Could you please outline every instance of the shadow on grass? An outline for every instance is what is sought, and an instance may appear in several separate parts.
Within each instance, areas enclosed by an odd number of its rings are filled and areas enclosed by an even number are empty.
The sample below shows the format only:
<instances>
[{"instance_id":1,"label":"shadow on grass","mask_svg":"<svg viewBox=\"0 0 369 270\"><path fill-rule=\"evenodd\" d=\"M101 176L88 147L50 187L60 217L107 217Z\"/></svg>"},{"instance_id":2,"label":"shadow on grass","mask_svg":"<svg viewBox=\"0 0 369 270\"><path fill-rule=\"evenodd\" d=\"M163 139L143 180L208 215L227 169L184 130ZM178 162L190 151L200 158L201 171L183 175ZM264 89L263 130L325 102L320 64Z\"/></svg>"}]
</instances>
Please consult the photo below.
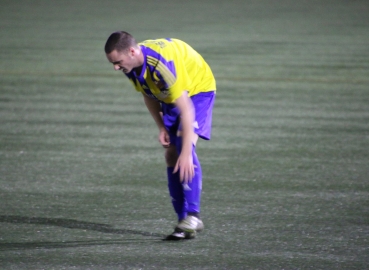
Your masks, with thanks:
<instances>
[{"instance_id":1,"label":"shadow on grass","mask_svg":"<svg viewBox=\"0 0 369 270\"><path fill-rule=\"evenodd\" d=\"M20 250L37 249L49 249L66 248L89 247L93 246L114 245L121 245L129 243L144 243L153 242L154 239L123 239L121 240L97 240L75 241L71 241L49 242L30 242L8 243L0 243L0 251Z\"/></svg>"},{"instance_id":2,"label":"shadow on grass","mask_svg":"<svg viewBox=\"0 0 369 270\"><path fill-rule=\"evenodd\" d=\"M115 229L110 226L112 225L80 221L71 219L52 218L29 217L8 215L0 215L0 222L18 224L31 224L55 226L72 229L78 229L95 231L112 234L125 234L138 235L157 238L159 236L161 241L165 236L161 234L147 232L135 230L123 229ZM99 245L121 244L128 241L141 242L151 241L156 239L127 239L123 240L101 240L79 241L55 242L41 242L19 243L0 243L0 250L19 249L46 248L62 248L75 247Z\"/></svg>"}]
</instances>

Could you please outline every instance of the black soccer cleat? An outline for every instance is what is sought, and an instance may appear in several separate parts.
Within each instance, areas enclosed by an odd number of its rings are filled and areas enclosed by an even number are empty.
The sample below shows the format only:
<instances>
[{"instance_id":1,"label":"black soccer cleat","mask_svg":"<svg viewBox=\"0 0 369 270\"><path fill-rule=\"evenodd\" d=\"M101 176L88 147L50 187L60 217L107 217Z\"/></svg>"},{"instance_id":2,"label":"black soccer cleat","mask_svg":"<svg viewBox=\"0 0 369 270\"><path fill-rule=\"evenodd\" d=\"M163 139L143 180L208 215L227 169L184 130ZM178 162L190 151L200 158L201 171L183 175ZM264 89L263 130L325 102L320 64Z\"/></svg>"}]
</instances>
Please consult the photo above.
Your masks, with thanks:
<instances>
[{"instance_id":1,"label":"black soccer cleat","mask_svg":"<svg viewBox=\"0 0 369 270\"><path fill-rule=\"evenodd\" d=\"M177 227L176 227L173 233L167 236L164 240L169 241L173 241L186 240L195 238L196 234L196 232L186 232L182 230Z\"/></svg>"}]
</instances>

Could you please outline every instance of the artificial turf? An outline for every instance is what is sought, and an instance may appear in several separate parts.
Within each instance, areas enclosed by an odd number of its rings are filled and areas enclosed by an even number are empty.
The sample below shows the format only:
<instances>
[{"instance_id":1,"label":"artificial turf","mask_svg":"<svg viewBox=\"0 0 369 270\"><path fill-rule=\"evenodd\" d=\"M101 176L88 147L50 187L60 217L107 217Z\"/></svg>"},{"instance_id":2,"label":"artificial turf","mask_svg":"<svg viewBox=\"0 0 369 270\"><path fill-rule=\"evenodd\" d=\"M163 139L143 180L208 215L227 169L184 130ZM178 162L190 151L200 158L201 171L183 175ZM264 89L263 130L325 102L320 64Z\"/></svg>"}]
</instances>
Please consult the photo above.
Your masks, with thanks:
<instances>
[{"instance_id":1,"label":"artificial turf","mask_svg":"<svg viewBox=\"0 0 369 270\"><path fill-rule=\"evenodd\" d=\"M0 12L0 189L0 269L368 269L369 253L369 22L367 1L271 1L131 1L2 1ZM204 174L202 212L205 229L195 240L175 242L161 241L175 226L175 218L167 191L163 151L157 141L157 130L140 97L124 76L114 71L102 51L106 39L114 30L128 30L140 40L163 37L173 37L185 40L201 53L211 66L217 81L217 98L214 110L212 141L199 141L198 152Z\"/></svg>"}]
</instances>

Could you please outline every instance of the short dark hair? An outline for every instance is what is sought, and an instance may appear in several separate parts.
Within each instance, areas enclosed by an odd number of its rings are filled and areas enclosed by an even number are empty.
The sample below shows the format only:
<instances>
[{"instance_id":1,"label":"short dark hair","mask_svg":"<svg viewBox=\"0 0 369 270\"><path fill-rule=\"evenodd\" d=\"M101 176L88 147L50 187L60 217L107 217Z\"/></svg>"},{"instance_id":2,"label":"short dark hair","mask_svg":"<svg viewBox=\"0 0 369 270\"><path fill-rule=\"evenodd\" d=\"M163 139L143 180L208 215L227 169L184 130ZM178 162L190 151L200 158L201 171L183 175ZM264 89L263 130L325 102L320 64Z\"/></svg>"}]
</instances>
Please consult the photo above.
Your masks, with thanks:
<instances>
[{"instance_id":1,"label":"short dark hair","mask_svg":"<svg viewBox=\"0 0 369 270\"><path fill-rule=\"evenodd\" d=\"M107 40L105 46L105 53L109 55L112 51L116 50L119 52L125 51L127 50L131 47L137 47L137 43L134 37L130 34L124 31L116 31L111 34Z\"/></svg>"}]
</instances>

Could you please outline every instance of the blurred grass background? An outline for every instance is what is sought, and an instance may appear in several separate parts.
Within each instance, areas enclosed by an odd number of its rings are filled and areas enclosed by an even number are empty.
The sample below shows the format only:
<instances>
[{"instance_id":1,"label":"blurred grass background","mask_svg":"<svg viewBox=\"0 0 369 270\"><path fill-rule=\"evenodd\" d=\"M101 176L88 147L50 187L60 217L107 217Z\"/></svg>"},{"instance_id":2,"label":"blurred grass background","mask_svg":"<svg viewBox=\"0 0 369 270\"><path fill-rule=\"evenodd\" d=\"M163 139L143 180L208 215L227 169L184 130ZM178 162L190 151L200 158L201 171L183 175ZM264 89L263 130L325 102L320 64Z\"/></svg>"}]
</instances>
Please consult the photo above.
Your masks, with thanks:
<instances>
[{"instance_id":1,"label":"blurred grass background","mask_svg":"<svg viewBox=\"0 0 369 270\"><path fill-rule=\"evenodd\" d=\"M320 1L265 0L229 1L91 1L1 0L0 16L0 269L368 269L369 255L369 169L369 3L363 0L353 1L334 0ZM156 127L147 112L140 97L122 74L115 72L106 59L103 50L106 39L114 30L127 30L139 40L163 37L182 38L201 53L211 66L217 79L218 93L214 111L213 136L211 142L199 142L198 150L204 173L204 185L202 215L206 229L196 240L171 243L161 241L162 237L171 232L175 219L167 192L163 151L157 141Z\"/></svg>"}]
</instances>

